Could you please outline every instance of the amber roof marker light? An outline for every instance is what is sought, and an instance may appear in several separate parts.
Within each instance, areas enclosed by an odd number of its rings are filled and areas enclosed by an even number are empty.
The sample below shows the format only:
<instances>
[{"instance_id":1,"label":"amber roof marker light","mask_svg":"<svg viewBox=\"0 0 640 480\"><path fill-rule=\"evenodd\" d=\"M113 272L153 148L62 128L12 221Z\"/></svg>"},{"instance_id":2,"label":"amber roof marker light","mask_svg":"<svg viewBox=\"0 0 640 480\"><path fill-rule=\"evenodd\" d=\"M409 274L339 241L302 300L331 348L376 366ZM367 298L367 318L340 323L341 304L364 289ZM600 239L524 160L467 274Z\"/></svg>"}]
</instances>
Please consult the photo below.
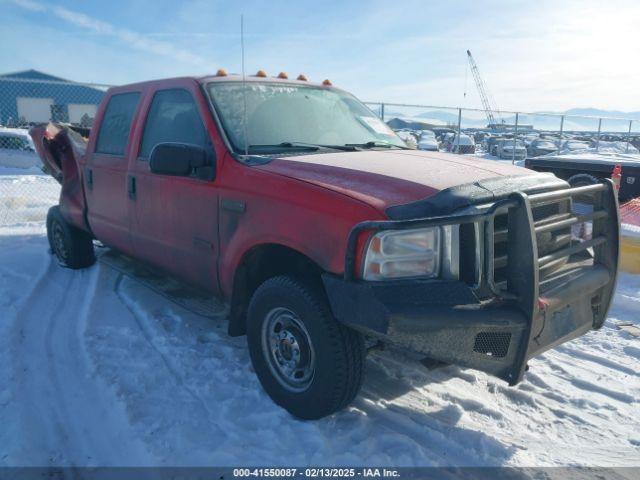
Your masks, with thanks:
<instances>
[{"instance_id":1,"label":"amber roof marker light","mask_svg":"<svg viewBox=\"0 0 640 480\"><path fill-rule=\"evenodd\" d=\"M264 70L259 70L255 75L256 77L265 78L268 76Z\"/></svg>"},{"instance_id":2,"label":"amber roof marker light","mask_svg":"<svg viewBox=\"0 0 640 480\"><path fill-rule=\"evenodd\" d=\"M306 76L303 74L299 74L297 78L297 80L302 81L306 81L308 80Z\"/></svg>"},{"instance_id":3,"label":"amber roof marker light","mask_svg":"<svg viewBox=\"0 0 640 480\"><path fill-rule=\"evenodd\" d=\"M288 76L286 72L280 72L277 76L277 78L282 79L288 79Z\"/></svg>"},{"instance_id":4,"label":"amber roof marker light","mask_svg":"<svg viewBox=\"0 0 640 480\"><path fill-rule=\"evenodd\" d=\"M221 68L217 70L216 75L216 76L220 77L224 77L227 76L227 71L225 69Z\"/></svg>"},{"instance_id":5,"label":"amber roof marker light","mask_svg":"<svg viewBox=\"0 0 640 480\"><path fill-rule=\"evenodd\" d=\"M327 86L332 86L332 82L329 79L325 79L322 83L322 85Z\"/></svg>"}]
</instances>

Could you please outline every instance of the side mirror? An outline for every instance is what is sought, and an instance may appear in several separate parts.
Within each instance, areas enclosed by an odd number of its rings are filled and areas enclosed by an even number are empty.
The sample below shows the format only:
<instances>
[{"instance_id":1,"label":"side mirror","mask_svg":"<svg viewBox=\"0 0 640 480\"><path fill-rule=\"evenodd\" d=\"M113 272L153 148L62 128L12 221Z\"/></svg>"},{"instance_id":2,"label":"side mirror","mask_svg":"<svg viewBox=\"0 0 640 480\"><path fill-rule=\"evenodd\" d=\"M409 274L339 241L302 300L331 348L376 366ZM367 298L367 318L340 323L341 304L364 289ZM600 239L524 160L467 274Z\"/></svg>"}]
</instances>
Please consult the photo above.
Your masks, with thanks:
<instances>
[{"instance_id":1,"label":"side mirror","mask_svg":"<svg viewBox=\"0 0 640 480\"><path fill-rule=\"evenodd\" d=\"M210 167L211 163L207 158L207 154L204 148L195 145L178 143L159 143L153 149L150 156L150 168L152 173L175 176L189 176L196 169L204 167Z\"/></svg>"}]
</instances>

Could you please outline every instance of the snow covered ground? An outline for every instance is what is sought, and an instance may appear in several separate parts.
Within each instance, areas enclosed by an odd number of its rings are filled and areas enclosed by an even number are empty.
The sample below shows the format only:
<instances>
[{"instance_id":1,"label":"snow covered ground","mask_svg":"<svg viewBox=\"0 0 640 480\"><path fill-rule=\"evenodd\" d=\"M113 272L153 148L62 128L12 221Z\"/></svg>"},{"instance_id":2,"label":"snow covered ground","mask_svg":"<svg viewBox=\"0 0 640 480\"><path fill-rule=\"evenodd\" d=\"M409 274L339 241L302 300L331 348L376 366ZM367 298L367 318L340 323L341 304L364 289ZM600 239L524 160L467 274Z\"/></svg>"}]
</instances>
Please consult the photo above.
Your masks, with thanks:
<instances>
[{"instance_id":1,"label":"snow covered ground","mask_svg":"<svg viewBox=\"0 0 640 480\"><path fill-rule=\"evenodd\" d=\"M253 374L244 338L227 338L224 314L213 320L193 314L139 282L101 263L81 272L64 269L48 254L43 221L28 221L36 207L44 211L56 199L45 194L41 203L22 210L28 215L22 221L0 227L0 465L77 466L134 465L393 465L397 466L572 465L614 466L640 465L640 339L616 327L621 321L640 327L640 276L621 275L613 307L604 328L533 360L523 382L515 388L481 373L450 366L431 371L397 351L378 352L368 358L364 389L349 409L317 422L298 421L270 401ZM54 181L23 176L20 182L44 182L53 191Z\"/></svg>"},{"instance_id":2,"label":"snow covered ground","mask_svg":"<svg viewBox=\"0 0 640 480\"><path fill-rule=\"evenodd\" d=\"M37 167L32 167L28 169L18 168L9 168L0 166L0 226L20 224L27 222L38 222L44 220L49 207L57 203L60 193L60 185L51 177L45 174ZM4 164L5 157L0 157L0 165Z\"/></svg>"}]
</instances>

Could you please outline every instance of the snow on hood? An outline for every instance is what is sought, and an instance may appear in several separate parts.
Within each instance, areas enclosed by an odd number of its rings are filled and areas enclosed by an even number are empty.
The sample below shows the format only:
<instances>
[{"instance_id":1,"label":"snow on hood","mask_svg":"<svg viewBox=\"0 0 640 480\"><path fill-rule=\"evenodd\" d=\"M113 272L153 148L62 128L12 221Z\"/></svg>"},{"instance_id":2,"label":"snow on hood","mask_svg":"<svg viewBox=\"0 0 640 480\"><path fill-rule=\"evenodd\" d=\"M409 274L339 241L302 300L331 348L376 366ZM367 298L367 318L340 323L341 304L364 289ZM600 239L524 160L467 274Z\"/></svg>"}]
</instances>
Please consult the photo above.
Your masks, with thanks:
<instances>
[{"instance_id":1,"label":"snow on hood","mask_svg":"<svg viewBox=\"0 0 640 480\"><path fill-rule=\"evenodd\" d=\"M268 163L255 167L264 170L293 178L336 191L367 203L383 212L390 206L412 202L431 196L446 188L490 178L534 174L530 170L498 162L459 155L411 150L390 150L388 151L365 151L304 155L278 158Z\"/></svg>"}]
</instances>

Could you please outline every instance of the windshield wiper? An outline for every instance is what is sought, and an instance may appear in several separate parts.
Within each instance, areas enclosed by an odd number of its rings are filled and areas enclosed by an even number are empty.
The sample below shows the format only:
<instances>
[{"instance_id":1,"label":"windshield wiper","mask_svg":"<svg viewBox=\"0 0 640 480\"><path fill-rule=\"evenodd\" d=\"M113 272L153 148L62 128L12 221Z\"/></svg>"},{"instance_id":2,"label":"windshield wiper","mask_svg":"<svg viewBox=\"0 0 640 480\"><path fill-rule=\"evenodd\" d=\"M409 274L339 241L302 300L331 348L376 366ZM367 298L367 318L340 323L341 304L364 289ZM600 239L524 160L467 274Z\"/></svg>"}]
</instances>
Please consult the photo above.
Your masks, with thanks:
<instances>
[{"instance_id":1,"label":"windshield wiper","mask_svg":"<svg viewBox=\"0 0 640 480\"><path fill-rule=\"evenodd\" d=\"M392 143L384 141L370 141L365 143L355 144L347 144L344 146L353 147L366 149L379 148L397 148L406 150L411 148L405 147Z\"/></svg>"},{"instance_id":2,"label":"windshield wiper","mask_svg":"<svg viewBox=\"0 0 640 480\"><path fill-rule=\"evenodd\" d=\"M313 145L295 144L291 142L283 142L279 144L255 144L249 145L248 149L249 151L256 150L262 150L281 149L286 148L302 150L311 151L317 151L320 147Z\"/></svg>"},{"instance_id":3,"label":"windshield wiper","mask_svg":"<svg viewBox=\"0 0 640 480\"><path fill-rule=\"evenodd\" d=\"M279 148L296 149L308 151L316 151L320 149L332 149L344 151L354 151L356 150L355 146L347 145L329 145L300 142L282 142L278 144L250 145L248 150L257 149L277 149Z\"/></svg>"}]
</instances>

